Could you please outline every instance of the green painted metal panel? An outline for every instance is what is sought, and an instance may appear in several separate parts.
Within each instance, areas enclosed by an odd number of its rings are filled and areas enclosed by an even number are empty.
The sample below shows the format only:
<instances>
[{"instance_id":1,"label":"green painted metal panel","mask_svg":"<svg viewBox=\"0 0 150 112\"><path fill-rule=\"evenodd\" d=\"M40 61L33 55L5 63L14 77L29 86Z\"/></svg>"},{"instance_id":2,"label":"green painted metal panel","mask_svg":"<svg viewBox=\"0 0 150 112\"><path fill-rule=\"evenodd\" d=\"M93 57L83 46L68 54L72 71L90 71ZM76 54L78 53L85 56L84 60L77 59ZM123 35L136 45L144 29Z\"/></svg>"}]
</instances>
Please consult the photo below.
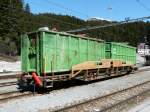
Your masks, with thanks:
<instances>
[{"instance_id":1,"label":"green painted metal panel","mask_svg":"<svg viewBox=\"0 0 150 112\"><path fill-rule=\"evenodd\" d=\"M82 39L78 40L80 41L79 45L80 43L80 48L79 49L80 51L79 50L80 53L80 62L83 62L88 60L88 43L87 39Z\"/></svg>"},{"instance_id":2,"label":"green painted metal panel","mask_svg":"<svg viewBox=\"0 0 150 112\"><path fill-rule=\"evenodd\" d=\"M29 52L28 49L29 51L28 46L29 48L29 43L28 36L27 35L23 35L22 37L21 35L21 64L22 62L21 67L23 72L28 72L29 64L28 66L29 62L27 53Z\"/></svg>"},{"instance_id":3,"label":"green painted metal panel","mask_svg":"<svg viewBox=\"0 0 150 112\"><path fill-rule=\"evenodd\" d=\"M89 60L92 61L97 61L105 58L105 43L106 42L97 40L84 37L81 37L74 35L59 32L45 31L39 31L31 33L23 37L25 38L21 40L27 44L25 48L22 44L22 69L28 72L31 71L35 71L39 73L46 73L66 71L69 71L73 65L81 63ZM27 61L25 63L25 60L29 60Z\"/></svg>"},{"instance_id":4,"label":"green painted metal panel","mask_svg":"<svg viewBox=\"0 0 150 112\"><path fill-rule=\"evenodd\" d=\"M90 40L87 38L81 38L77 37L74 35L67 35L54 32L45 32L45 36L43 36L43 53L41 54L45 55L42 57L46 57L46 65L45 72L54 72L67 71L71 70L72 65L78 64L89 60L94 61L102 59L106 58L105 57L105 46L104 42L99 42L94 40Z\"/></svg>"},{"instance_id":5,"label":"green painted metal panel","mask_svg":"<svg viewBox=\"0 0 150 112\"><path fill-rule=\"evenodd\" d=\"M126 62L127 63L136 64L136 48L123 43L108 42L106 45L106 58L116 59L120 59Z\"/></svg>"},{"instance_id":6,"label":"green painted metal panel","mask_svg":"<svg viewBox=\"0 0 150 112\"><path fill-rule=\"evenodd\" d=\"M37 33L34 33L30 34L26 35L28 34L26 34L21 37L21 53L22 71L25 72L29 72L34 71L38 73L40 73L40 54L39 56L40 51L39 46L40 48L39 43L39 41L40 43L39 38Z\"/></svg>"}]
</instances>

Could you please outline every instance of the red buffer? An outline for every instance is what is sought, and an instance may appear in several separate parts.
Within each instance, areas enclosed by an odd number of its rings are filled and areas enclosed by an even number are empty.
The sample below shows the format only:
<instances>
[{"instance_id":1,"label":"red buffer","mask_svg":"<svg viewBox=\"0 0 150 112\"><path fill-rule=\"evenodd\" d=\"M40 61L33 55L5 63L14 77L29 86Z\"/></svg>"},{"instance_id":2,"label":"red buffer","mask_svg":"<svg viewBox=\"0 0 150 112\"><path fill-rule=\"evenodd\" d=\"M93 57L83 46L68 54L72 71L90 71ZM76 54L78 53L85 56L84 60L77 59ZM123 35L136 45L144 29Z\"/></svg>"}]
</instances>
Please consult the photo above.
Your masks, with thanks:
<instances>
[{"instance_id":1,"label":"red buffer","mask_svg":"<svg viewBox=\"0 0 150 112\"><path fill-rule=\"evenodd\" d=\"M38 76L37 76L35 72L33 72L32 74L33 80L34 78L35 84L36 86L41 87L42 86L42 82Z\"/></svg>"}]
</instances>

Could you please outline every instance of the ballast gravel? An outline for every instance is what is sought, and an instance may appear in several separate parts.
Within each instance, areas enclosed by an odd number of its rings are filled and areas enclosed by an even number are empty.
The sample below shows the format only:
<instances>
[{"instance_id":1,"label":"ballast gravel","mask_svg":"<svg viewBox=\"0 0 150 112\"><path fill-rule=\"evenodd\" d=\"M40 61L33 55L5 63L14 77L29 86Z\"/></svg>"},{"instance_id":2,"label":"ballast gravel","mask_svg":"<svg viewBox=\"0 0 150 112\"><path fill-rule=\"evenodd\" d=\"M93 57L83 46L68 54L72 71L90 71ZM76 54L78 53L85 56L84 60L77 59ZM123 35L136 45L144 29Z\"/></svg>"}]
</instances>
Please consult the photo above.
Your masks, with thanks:
<instances>
[{"instance_id":1,"label":"ballast gravel","mask_svg":"<svg viewBox=\"0 0 150 112\"><path fill-rule=\"evenodd\" d=\"M17 82L17 79L15 78L11 79L9 79L3 80L5 79L0 80L0 84L4 83L13 82Z\"/></svg>"},{"instance_id":2,"label":"ballast gravel","mask_svg":"<svg viewBox=\"0 0 150 112\"><path fill-rule=\"evenodd\" d=\"M8 86L0 87L0 94L4 94L5 93L18 91L18 85L10 85L12 86ZM1 112L1 111L0 110L0 112Z\"/></svg>"},{"instance_id":3,"label":"ballast gravel","mask_svg":"<svg viewBox=\"0 0 150 112\"><path fill-rule=\"evenodd\" d=\"M141 102L142 103L138 105L129 110L129 112L150 112L150 98L146 99L145 101Z\"/></svg>"},{"instance_id":4,"label":"ballast gravel","mask_svg":"<svg viewBox=\"0 0 150 112\"><path fill-rule=\"evenodd\" d=\"M3 76L8 76L9 79L9 75L10 76L18 74L21 74L23 72L19 71L10 71L8 72L0 72L0 77Z\"/></svg>"},{"instance_id":5,"label":"ballast gravel","mask_svg":"<svg viewBox=\"0 0 150 112\"><path fill-rule=\"evenodd\" d=\"M40 112L43 110L54 110L58 108L66 107L66 106L80 102L88 99L92 99L97 97L104 96L113 92L134 86L135 85L148 81L150 81L150 71L146 71L140 73L132 74L125 76L108 80L98 82L86 85L73 87L65 89L62 89L57 91L53 91L49 94L38 96L37 96L26 98L12 100L5 103L1 103L0 106L0 112Z\"/></svg>"}]
</instances>

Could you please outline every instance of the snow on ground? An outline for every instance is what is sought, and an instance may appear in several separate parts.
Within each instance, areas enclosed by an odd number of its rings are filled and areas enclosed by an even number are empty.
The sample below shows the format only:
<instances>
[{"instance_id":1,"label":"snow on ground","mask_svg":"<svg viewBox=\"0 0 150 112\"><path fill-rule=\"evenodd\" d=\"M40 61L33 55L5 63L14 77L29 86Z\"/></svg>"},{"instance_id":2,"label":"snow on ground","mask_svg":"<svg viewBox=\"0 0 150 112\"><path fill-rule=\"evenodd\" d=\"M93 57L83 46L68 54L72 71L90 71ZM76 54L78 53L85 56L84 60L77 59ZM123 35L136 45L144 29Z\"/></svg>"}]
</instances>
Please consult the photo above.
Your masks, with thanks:
<instances>
[{"instance_id":1,"label":"snow on ground","mask_svg":"<svg viewBox=\"0 0 150 112\"><path fill-rule=\"evenodd\" d=\"M135 107L129 110L129 112L150 112L150 98L148 99L147 99L143 102Z\"/></svg>"},{"instance_id":2,"label":"snow on ground","mask_svg":"<svg viewBox=\"0 0 150 112\"><path fill-rule=\"evenodd\" d=\"M136 56L136 65L137 67L141 67L145 65L146 61L144 57L141 57L138 53Z\"/></svg>"},{"instance_id":3,"label":"snow on ground","mask_svg":"<svg viewBox=\"0 0 150 112\"><path fill-rule=\"evenodd\" d=\"M59 107L63 107L71 104L76 102L77 103L86 99L92 99L98 97L118 91L119 90L121 90L125 88L131 87L140 83L142 83L146 81L150 81L150 71L145 71L147 72L144 72L133 74L126 76L121 77L108 80L94 83L82 86L73 87L66 89L64 89L53 91L49 94L38 96L31 97L27 98L18 99L1 104L0 105L0 112L35 112L47 109L55 109Z\"/></svg>"},{"instance_id":4,"label":"snow on ground","mask_svg":"<svg viewBox=\"0 0 150 112\"><path fill-rule=\"evenodd\" d=\"M20 61L12 62L0 61L0 72L4 72L15 71L21 71L21 62Z\"/></svg>"}]
</instances>

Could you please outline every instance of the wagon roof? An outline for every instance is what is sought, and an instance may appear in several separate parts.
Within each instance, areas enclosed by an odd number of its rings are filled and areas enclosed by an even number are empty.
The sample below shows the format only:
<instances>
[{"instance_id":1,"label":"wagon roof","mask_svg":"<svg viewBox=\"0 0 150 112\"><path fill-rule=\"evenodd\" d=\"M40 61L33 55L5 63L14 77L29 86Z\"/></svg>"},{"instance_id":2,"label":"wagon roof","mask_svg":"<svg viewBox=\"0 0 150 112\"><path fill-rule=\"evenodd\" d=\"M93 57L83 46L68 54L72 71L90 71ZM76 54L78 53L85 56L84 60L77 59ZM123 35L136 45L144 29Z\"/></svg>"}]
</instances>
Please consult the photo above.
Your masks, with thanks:
<instances>
[{"instance_id":1,"label":"wagon roof","mask_svg":"<svg viewBox=\"0 0 150 112\"><path fill-rule=\"evenodd\" d=\"M43 32L53 33L62 35L71 36L78 38L83 38L92 40L96 41L105 42L105 40L94 38L82 36L68 33L64 32L60 32L49 30L50 31L42 30L36 30L38 31L29 32L25 34L30 34L34 33Z\"/></svg>"},{"instance_id":2,"label":"wagon roof","mask_svg":"<svg viewBox=\"0 0 150 112\"><path fill-rule=\"evenodd\" d=\"M106 42L108 43L115 44L113 45L118 45L130 48L132 48L136 49L136 47L129 45L127 44L129 43L123 42Z\"/></svg>"}]
</instances>

